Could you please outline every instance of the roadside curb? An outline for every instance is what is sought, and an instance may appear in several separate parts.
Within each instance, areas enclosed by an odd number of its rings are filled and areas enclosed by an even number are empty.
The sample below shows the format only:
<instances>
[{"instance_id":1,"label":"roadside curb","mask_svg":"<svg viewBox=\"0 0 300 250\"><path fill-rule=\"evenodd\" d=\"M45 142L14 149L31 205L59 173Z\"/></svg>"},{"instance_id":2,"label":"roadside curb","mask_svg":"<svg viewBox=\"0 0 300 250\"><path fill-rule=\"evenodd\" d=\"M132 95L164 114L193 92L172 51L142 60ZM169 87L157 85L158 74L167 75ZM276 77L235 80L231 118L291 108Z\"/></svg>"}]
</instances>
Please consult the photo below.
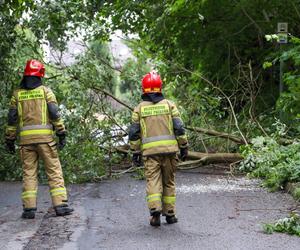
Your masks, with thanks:
<instances>
[{"instance_id":1,"label":"roadside curb","mask_svg":"<svg viewBox=\"0 0 300 250\"><path fill-rule=\"evenodd\" d=\"M292 195L295 200L299 201L300 199L300 184L299 182L293 183L295 182L288 182L285 186L284 190L288 193Z\"/></svg>"}]
</instances>

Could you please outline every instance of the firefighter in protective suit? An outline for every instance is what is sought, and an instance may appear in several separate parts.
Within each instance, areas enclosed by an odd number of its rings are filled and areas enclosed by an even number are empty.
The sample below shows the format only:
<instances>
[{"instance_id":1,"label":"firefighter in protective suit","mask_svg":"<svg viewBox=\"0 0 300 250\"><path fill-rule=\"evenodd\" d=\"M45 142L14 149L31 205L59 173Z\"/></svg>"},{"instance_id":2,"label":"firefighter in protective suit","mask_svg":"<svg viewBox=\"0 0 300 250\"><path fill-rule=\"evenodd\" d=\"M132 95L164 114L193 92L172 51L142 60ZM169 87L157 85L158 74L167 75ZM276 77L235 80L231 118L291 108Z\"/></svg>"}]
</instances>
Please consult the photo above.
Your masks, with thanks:
<instances>
[{"instance_id":1,"label":"firefighter in protective suit","mask_svg":"<svg viewBox=\"0 0 300 250\"><path fill-rule=\"evenodd\" d=\"M23 190L22 194L23 210L22 218L29 219L35 218L35 213L37 209L37 189L38 185L37 176L39 159L43 159L50 189L50 193L55 211L57 216L64 216L72 213L74 211L67 205L67 194L64 182L62 170L58 155L56 142L54 139L54 128L59 140L58 146L60 150L66 145L66 132L64 124L59 113L56 98L51 89L42 85L41 78L44 77L45 69L43 64L36 60L29 60L26 65L23 78L19 89L15 90L11 99L8 117L8 124L5 135L6 146L10 153L15 153L15 143L18 133L19 137L20 153L23 170Z\"/></svg>"},{"instance_id":2,"label":"firefighter in protective suit","mask_svg":"<svg viewBox=\"0 0 300 250\"><path fill-rule=\"evenodd\" d=\"M150 225L155 226L160 226L160 217L161 213L165 216L168 224L176 223L178 220L176 216L175 205L176 200L175 189L175 172L178 160L177 153L180 149L181 160L185 160L188 152L188 143L183 123L178 110L174 103L164 98L162 92L162 82L160 77L156 72L152 71L144 76L142 83L142 91L143 89L142 101L134 110L132 116L132 123L129 130L129 135L130 147L133 152L133 161L136 165L141 163L141 156L143 157L144 167L145 169L147 201L150 212Z\"/></svg>"}]
</instances>

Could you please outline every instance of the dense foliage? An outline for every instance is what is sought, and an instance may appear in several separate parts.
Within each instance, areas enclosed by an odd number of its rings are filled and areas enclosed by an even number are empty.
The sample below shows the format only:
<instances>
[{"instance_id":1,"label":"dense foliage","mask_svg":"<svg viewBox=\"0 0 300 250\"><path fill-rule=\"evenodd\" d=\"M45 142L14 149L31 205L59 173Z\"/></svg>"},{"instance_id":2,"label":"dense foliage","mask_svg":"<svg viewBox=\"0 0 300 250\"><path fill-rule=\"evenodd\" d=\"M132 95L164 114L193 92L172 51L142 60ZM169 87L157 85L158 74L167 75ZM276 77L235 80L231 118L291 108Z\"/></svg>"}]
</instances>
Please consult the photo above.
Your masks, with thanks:
<instances>
[{"instance_id":1,"label":"dense foliage","mask_svg":"<svg viewBox=\"0 0 300 250\"><path fill-rule=\"evenodd\" d=\"M295 36L300 32L298 22L300 10L297 0L286 1L206 0L192 1L188 0L140 1L119 0L113 1L56 1L52 0L40 1L0 1L0 84L0 134L4 132L9 99L13 89L18 86L25 61L29 58L44 59L43 44L62 52L68 47L68 41L75 37L83 41L85 50L73 65L65 65L60 61L46 63L47 76L44 83L53 88L61 105L61 109L69 131L68 145L61 154L67 180L71 182L93 180L107 173L117 157L112 145L123 143L130 117L129 111L121 108L104 95L101 90L108 91L133 106L140 100L140 77L152 68L157 69L163 77L164 93L179 104L179 108L187 125L209 128L237 135L243 134L247 138L262 136L256 141L263 141L262 146L255 143L244 152L251 167L254 175L266 178L266 185L274 189L278 188L288 180L298 180L297 159L298 143L282 146L269 137L278 130L272 126L276 118L287 125L285 133L279 136L291 139L298 136L300 131L298 121L300 111L299 66L299 40ZM126 41L135 58L129 59L121 69L115 69L107 44L112 33L118 29L129 35ZM190 146L197 150L219 150L234 151L238 150L237 146L221 139L202 137L195 133L190 133ZM0 141L0 179L19 179L21 174L18 157L5 154L2 135ZM290 42L280 47L276 41L268 41L264 36L276 33L277 22L289 22ZM279 60L284 62L284 88L281 94L279 90Z\"/></svg>"},{"instance_id":2,"label":"dense foliage","mask_svg":"<svg viewBox=\"0 0 300 250\"><path fill-rule=\"evenodd\" d=\"M242 152L245 158L245 159L240 166L240 170L244 172L250 172L252 177L257 177L264 179L263 185L267 187L274 191L277 190L283 189L287 182L295 182L300 181L300 143L296 142L287 146L279 145L275 140L271 138L258 137L252 140L253 144L252 146L247 146L243 148Z\"/></svg>"},{"instance_id":3,"label":"dense foliage","mask_svg":"<svg viewBox=\"0 0 300 250\"><path fill-rule=\"evenodd\" d=\"M300 104L300 82L299 71L300 59L299 55L300 51L300 38L292 37L290 41L292 46L284 52L278 57L272 60L275 61L282 60L286 65L286 71L284 75L284 82L285 86L284 92L280 96L277 101L277 109L282 111L282 117L283 121L296 131L298 133L300 132L300 128L298 120L299 116Z\"/></svg>"},{"instance_id":4,"label":"dense foliage","mask_svg":"<svg viewBox=\"0 0 300 250\"><path fill-rule=\"evenodd\" d=\"M78 58L78 62L67 68L59 67L50 64L46 66L47 76L44 80L45 84L53 89L57 97L60 104L62 115L68 130L68 142L67 146L61 153L61 159L67 182L79 182L96 179L100 176L104 175L116 158L110 149L112 124L107 115L100 119L98 116L103 113L103 109L109 114L112 110L108 101L104 96L99 95L92 91L93 86L105 89L109 91L114 91L117 77L115 73L108 65L101 63L100 59L105 60L110 65L111 59L107 46L99 41L95 41L88 46L86 53ZM1 119L1 128L3 136L6 120L6 116L8 108L8 102L12 89L18 86L21 78L18 73L22 73L23 67L28 57L41 58L42 50L38 50L39 53L35 53L29 45L35 40L34 36L26 30L27 36L23 36L16 40L16 44L18 53L15 52L12 64L16 65L16 73L12 72L10 81L13 83L10 90L2 100ZM4 160L1 160L0 167L0 173L1 179L20 179L22 173L18 157L6 154L2 142L1 152L1 156L5 155ZM111 163L107 164L107 158L111 158ZM40 171L41 176L45 177L44 172ZM99 145L103 146L101 149Z\"/></svg>"},{"instance_id":5,"label":"dense foliage","mask_svg":"<svg viewBox=\"0 0 300 250\"><path fill-rule=\"evenodd\" d=\"M217 127L221 130L232 130L230 121L232 112L229 108L228 102L220 90L230 97L240 122L244 123L245 130L251 134L257 133L258 124L258 118L269 120L263 115L272 113L276 116L275 103L279 93L278 63L272 70L263 71L262 66L267 56L279 50L279 45L269 43L263 38L267 34L273 34L277 28L277 22L284 20L289 23L289 31L293 34L299 34L297 1L243 1L216 0L206 1L187 1L183 0L169 1L145 1L117 1L106 5L102 12L112 19L107 25L112 29L120 29L127 33L139 33L138 44L145 54L155 60L163 63L156 65L163 73L167 84L172 85L171 89L178 100L188 106L187 117L196 117L200 119L189 119L189 123L195 125ZM220 124L226 117L228 122ZM205 79L209 80L213 84L209 84Z\"/></svg>"}]
</instances>

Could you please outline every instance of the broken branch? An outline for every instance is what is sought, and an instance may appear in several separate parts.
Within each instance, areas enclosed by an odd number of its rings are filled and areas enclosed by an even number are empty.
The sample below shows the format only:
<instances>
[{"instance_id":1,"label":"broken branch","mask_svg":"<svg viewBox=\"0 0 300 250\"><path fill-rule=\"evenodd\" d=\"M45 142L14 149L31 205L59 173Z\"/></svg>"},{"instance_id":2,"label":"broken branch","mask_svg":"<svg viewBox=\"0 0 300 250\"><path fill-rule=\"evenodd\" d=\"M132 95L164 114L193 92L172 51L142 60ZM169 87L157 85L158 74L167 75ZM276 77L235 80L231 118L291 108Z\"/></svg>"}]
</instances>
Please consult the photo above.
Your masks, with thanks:
<instances>
[{"instance_id":1,"label":"broken branch","mask_svg":"<svg viewBox=\"0 0 300 250\"><path fill-rule=\"evenodd\" d=\"M214 136L226 139L228 139L239 144L245 144L245 143L244 139L240 138L224 132L221 132L210 129L206 129L197 127L186 126L188 127L185 128L191 131L198 132L205 134Z\"/></svg>"}]
</instances>

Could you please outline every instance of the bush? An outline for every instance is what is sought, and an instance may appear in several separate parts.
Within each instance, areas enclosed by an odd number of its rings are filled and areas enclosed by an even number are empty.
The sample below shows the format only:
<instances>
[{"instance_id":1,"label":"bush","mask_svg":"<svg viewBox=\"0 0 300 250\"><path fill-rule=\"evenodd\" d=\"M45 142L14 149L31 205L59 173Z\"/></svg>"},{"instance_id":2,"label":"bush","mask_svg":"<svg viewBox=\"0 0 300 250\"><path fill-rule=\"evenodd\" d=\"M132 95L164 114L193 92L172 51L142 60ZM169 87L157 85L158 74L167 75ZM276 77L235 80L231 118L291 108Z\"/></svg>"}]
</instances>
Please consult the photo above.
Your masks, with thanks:
<instances>
[{"instance_id":1,"label":"bush","mask_svg":"<svg viewBox=\"0 0 300 250\"><path fill-rule=\"evenodd\" d=\"M258 137L252 140L252 145L244 146L241 148L241 152L245 159L245 160L241 162L239 169L244 172L248 172L250 176L264 179L263 185L268 188L272 191L283 189L287 182L296 182L300 181L300 143L296 141L292 144L285 146L278 144L274 138Z\"/></svg>"},{"instance_id":2,"label":"bush","mask_svg":"<svg viewBox=\"0 0 300 250\"><path fill-rule=\"evenodd\" d=\"M296 213L291 213L290 217L281 219L280 218L277 222L269 224L265 224L263 225L263 229L265 233L271 234L274 232L288 233L288 234L300 236L300 219L299 215L295 214Z\"/></svg>"}]
</instances>

